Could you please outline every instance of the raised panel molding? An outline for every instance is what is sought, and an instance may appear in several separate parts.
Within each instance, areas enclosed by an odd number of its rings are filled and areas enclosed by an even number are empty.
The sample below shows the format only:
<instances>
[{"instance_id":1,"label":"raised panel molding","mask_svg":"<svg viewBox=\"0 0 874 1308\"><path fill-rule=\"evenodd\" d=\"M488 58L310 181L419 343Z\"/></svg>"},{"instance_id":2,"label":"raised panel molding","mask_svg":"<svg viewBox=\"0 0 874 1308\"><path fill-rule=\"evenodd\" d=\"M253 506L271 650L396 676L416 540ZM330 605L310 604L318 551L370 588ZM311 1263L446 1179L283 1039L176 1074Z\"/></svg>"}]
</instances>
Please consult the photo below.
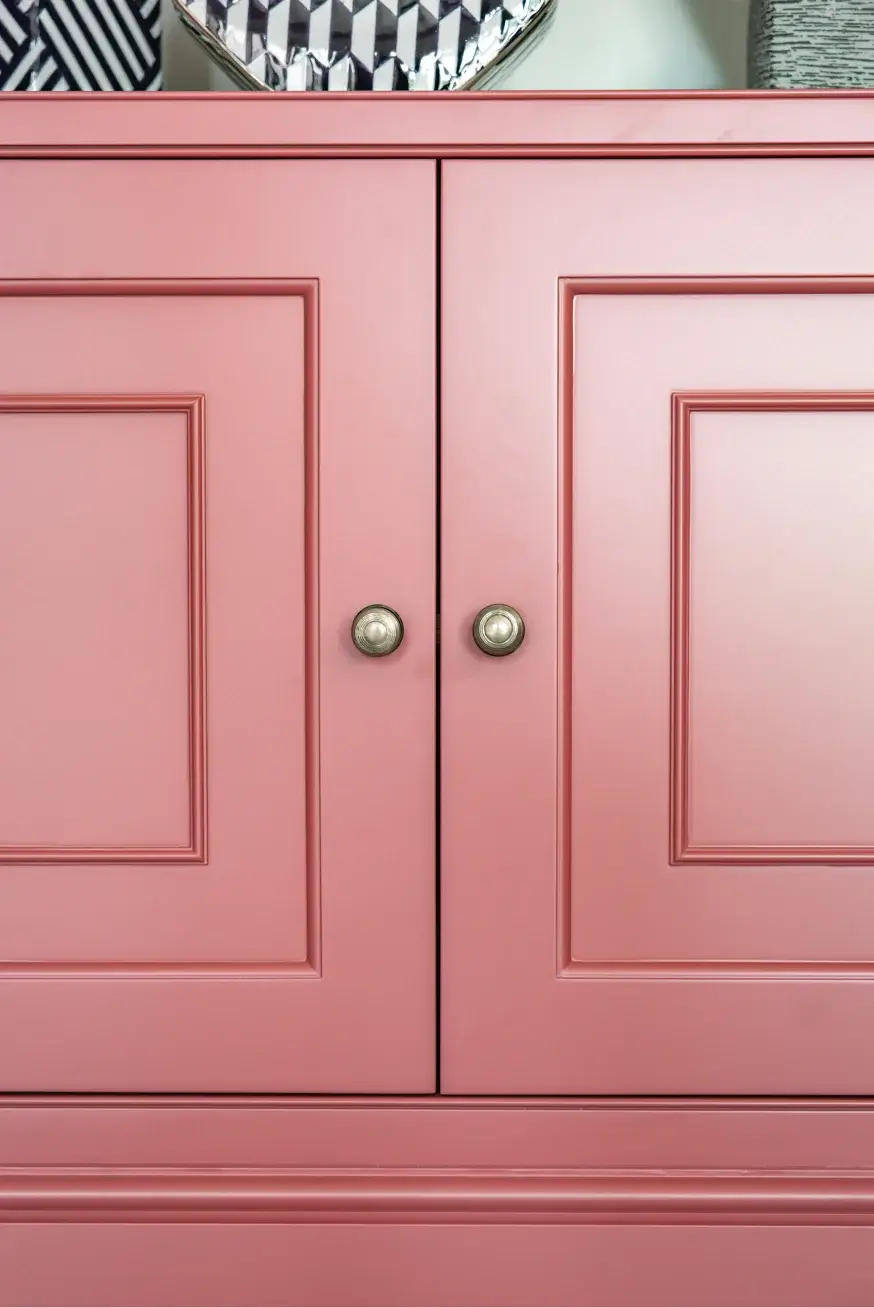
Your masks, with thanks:
<instances>
[{"instance_id":1,"label":"raised panel molding","mask_svg":"<svg viewBox=\"0 0 874 1308\"><path fill-rule=\"evenodd\" d=\"M866 965L764 960L747 961L628 958L592 960L574 955L571 920L573 821L571 783L573 752L572 723L572 679L573 657L574 308L577 297L613 295L628 296L874 295L874 277L830 276L792 277L570 277L559 278L557 303L559 352L557 409L558 415L558 637L557 716L558 760L556 970L558 978L577 979L693 978L791 976L871 975ZM687 805L685 735L688 711L682 707L687 676L682 657L686 606L675 604L672 657L671 792L667 796L670 836L666 857L672 863L736 862L740 864L841 862L854 865L874 863L874 848L842 848L836 853L818 849L771 851L768 859L753 851L721 858L688 847L683 832ZM716 393L703 397L679 392L665 395L666 421L673 431L674 462L665 475L671 477L674 496L673 586L685 576L688 562L678 524L688 520L676 495L689 460L678 469L675 451L683 445L678 434L694 407L706 404L749 411L770 406L778 410L848 412L874 409L874 392L731 394Z\"/></svg>"},{"instance_id":2,"label":"raised panel molding","mask_svg":"<svg viewBox=\"0 0 874 1308\"><path fill-rule=\"evenodd\" d=\"M207 863L207 805L205 609L206 599L205 564L205 397L201 395L87 395L83 394L27 395L0 394L0 418L6 414L104 414L125 413L182 415L186 422L188 635L188 679L189 843L184 846L172 845L76 846L0 843L0 864L113 863Z\"/></svg>"},{"instance_id":3,"label":"raised panel molding","mask_svg":"<svg viewBox=\"0 0 874 1308\"><path fill-rule=\"evenodd\" d=\"M318 455L319 427L319 283L317 278L114 278L0 279L0 298L83 297L271 296L300 298L304 309L304 444L305 488L304 529L305 611L316 618L306 625L305 670L306 875L306 955L264 963L232 958L218 962L104 962L72 963L60 958L0 964L4 976L148 975L157 977L241 975L254 978L319 977L322 973L321 916L319 704L319 579L318 528L319 506ZM55 396L0 396L0 414L24 407L37 412L185 411L189 422L189 529L191 716L191 792L192 838L189 848L54 849L0 845L0 864L92 863L208 863L208 741L206 699L206 571L207 539L205 494L207 455L206 416L209 396L87 396L59 395Z\"/></svg>"},{"instance_id":4,"label":"raised panel molding","mask_svg":"<svg viewBox=\"0 0 874 1308\"><path fill-rule=\"evenodd\" d=\"M807 864L854 865L874 863L874 845L851 844L800 844L796 845L734 844L696 845L690 837L691 793L690 787L691 623L692 496L691 489L693 422L695 413L833 413L874 412L874 392L843 392L675 393L672 397L672 669L671 798L670 820L671 864L719 864L724 865Z\"/></svg>"}]
</instances>

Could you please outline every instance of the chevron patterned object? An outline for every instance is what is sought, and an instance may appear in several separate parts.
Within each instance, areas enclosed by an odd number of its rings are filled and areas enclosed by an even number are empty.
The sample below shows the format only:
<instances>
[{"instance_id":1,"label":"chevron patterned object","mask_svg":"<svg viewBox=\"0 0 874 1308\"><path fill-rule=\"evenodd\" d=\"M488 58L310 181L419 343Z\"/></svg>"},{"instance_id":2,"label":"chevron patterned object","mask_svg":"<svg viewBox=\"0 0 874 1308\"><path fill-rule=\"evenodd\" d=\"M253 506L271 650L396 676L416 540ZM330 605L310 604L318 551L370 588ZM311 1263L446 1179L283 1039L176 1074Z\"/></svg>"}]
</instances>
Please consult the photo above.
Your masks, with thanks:
<instances>
[{"instance_id":1,"label":"chevron patterned object","mask_svg":"<svg viewBox=\"0 0 874 1308\"><path fill-rule=\"evenodd\" d=\"M557 0L173 0L184 20L233 78L244 87L281 91L353 91L452 90L485 85L512 54L527 52L528 39L553 15Z\"/></svg>"},{"instance_id":2,"label":"chevron patterned object","mask_svg":"<svg viewBox=\"0 0 874 1308\"><path fill-rule=\"evenodd\" d=\"M0 0L0 91L152 91L161 89L160 0Z\"/></svg>"}]
</instances>

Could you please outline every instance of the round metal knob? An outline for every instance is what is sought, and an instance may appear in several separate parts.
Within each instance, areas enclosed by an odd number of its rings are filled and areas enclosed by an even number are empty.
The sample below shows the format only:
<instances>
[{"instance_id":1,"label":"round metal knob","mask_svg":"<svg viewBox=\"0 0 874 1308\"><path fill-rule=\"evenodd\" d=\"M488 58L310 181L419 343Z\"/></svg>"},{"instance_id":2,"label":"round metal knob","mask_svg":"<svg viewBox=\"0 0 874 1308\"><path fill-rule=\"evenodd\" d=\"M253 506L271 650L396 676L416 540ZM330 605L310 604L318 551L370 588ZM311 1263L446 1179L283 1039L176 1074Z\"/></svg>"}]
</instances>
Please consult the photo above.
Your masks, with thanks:
<instances>
[{"instance_id":1,"label":"round metal knob","mask_svg":"<svg viewBox=\"0 0 874 1308\"><path fill-rule=\"evenodd\" d=\"M486 654L497 657L509 655L519 648L525 636L525 624L519 612L510 606L502 605L491 605L478 612L473 624L473 636L478 647Z\"/></svg>"},{"instance_id":2,"label":"round metal knob","mask_svg":"<svg viewBox=\"0 0 874 1308\"><path fill-rule=\"evenodd\" d=\"M353 620L352 629L352 638L357 650L370 657L382 657L393 653L401 644L404 634L403 622L395 611L382 605L373 605L360 610Z\"/></svg>"}]
</instances>

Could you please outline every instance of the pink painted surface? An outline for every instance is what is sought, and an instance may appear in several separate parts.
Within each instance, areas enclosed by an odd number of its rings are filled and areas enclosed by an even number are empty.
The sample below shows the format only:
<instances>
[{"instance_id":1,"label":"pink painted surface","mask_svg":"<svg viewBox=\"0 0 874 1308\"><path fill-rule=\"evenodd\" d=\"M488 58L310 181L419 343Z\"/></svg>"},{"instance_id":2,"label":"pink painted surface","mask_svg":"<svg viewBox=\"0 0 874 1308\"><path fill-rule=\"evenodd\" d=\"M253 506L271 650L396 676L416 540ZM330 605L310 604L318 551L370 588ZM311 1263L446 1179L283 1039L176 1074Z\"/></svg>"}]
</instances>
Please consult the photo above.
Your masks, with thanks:
<instances>
[{"instance_id":1,"label":"pink painted surface","mask_svg":"<svg viewBox=\"0 0 874 1308\"><path fill-rule=\"evenodd\" d=\"M58 1305L114 1308L171 1302L181 1308L256 1303L262 1308L333 1308L343 1304L431 1308L459 1305L589 1308L762 1308L762 1304L783 1308L868 1308L874 1271L874 1240L868 1228L628 1226L488 1226L449 1225L326 1226L316 1222L306 1225L57 1224L10 1227L0 1257L0 1302L12 1308Z\"/></svg>"},{"instance_id":2,"label":"pink painted surface","mask_svg":"<svg viewBox=\"0 0 874 1308\"><path fill-rule=\"evenodd\" d=\"M448 163L445 170L443 589L443 1086L451 1093L867 1093L873 1081L874 1054L859 1034L874 1017L874 890L872 624L874 424L867 343L874 328L874 286L864 214L874 199L868 168L850 161L661 163L643 169L630 163ZM481 657L468 635L473 614L494 599L516 605L528 625L525 645L508 660Z\"/></svg>"},{"instance_id":3,"label":"pink painted surface","mask_svg":"<svg viewBox=\"0 0 874 1308\"><path fill-rule=\"evenodd\" d=\"M0 1103L0 1302L14 1304L266 1303L337 1304L864 1304L869 1302L874 1214L874 1113L862 1102L594 1101L403 1099L77 1099L36 1097Z\"/></svg>"},{"instance_id":4,"label":"pink painted surface","mask_svg":"<svg viewBox=\"0 0 874 1308\"><path fill-rule=\"evenodd\" d=\"M872 90L827 92L669 91L665 92L421 93L409 98L383 93L266 96L261 93L57 94L38 98L29 93L5 93L0 106L0 157L49 155L124 156L143 149L184 157L243 152L258 156L505 156L524 155L604 157L690 154L723 157L753 153L775 156L795 154L871 155Z\"/></svg>"},{"instance_id":5,"label":"pink painted surface","mask_svg":"<svg viewBox=\"0 0 874 1308\"><path fill-rule=\"evenodd\" d=\"M5 1096L0 1102L0 1205L24 1178L44 1178L54 1167L65 1179L93 1168L92 1181L126 1182L127 1172L152 1172L157 1195L174 1174L190 1170L202 1186L206 1170L214 1169L212 1193L221 1193L224 1172L274 1169L275 1180L334 1169L337 1175L357 1173L384 1194L382 1171L463 1177L472 1171L501 1177L509 1193L521 1172L562 1177L574 1185L607 1173L625 1179L627 1194L660 1176L668 1186L677 1178L694 1175L717 1195L722 1174L746 1172L751 1198L764 1186L774 1190L782 1177L804 1173L815 1183L850 1181L844 1197L851 1199L856 1181L865 1187L870 1220L874 1222L874 1109L869 1101L834 1100L522 1099L460 1099L442 1095L411 1097L159 1097ZM35 1197L56 1214L64 1199L49 1188ZM538 1206L548 1213L552 1195L545 1189ZM300 1214L307 1204L298 1197L292 1207ZM840 1217L844 1209L837 1202L830 1217Z\"/></svg>"},{"instance_id":6,"label":"pink painted surface","mask_svg":"<svg viewBox=\"0 0 874 1308\"><path fill-rule=\"evenodd\" d=\"M3 617L16 634L0 651L6 700L1 772L10 782L0 806L0 1089L422 1092L434 1087L434 586L433 167L425 163L140 163L4 163L0 180L0 471L3 483ZM395 658L373 661L356 654L348 630L356 609L378 600L402 612L408 636ZM192 471L177 397L204 397L205 472ZM408 215L415 242L388 235L396 206ZM199 514L205 517L205 589L199 590ZM207 841L188 839L202 795ZM206 754L198 748L198 704L205 706ZM111 240L93 215L113 212ZM374 522L373 505L387 500L391 510ZM116 414L106 396L130 397Z\"/></svg>"},{"instance_id":7,"label":"pink painted surface","mask_svg":"<svg viewBox=\"0 0 874 1308\"><path fill-rule=\"evenodd\" d=\"M864 1035L872 1018L863 930L869 833L861 786L824 803L816 780L868 757L866 663L865 635L867 413L813 408L808 396L870 387L863 347L870 338L869 283L799 286L800 275L869 272L871 184L862 164L454 165L447 175L444 704L446 1082L451 1086L529 1088L871 1089ZM0 919L39 883L26 926L56 951L10 959L0 973L0 1089L431 1089L433 1014L433 175L428 165L267 165L257 155L447 153L870 153L870 96L336 98L0 97L0 154L213 156L231 147L246 162L2 165L0 351L43 396L90 383L135 394L208 390L207 526L210 863L177 868L157 847L188 834L178 779L149 770L138 812L71 810L58 862L0 865ZM874 1133L861 1103L122 1098L6 1098L0 1106L0 1303L867 1304L873 1279ZM124 532L107 485L84 474L107 415L77 435L72 483L93 527L156 607L193 575L179 520L185 489L128 414L126 476L151 470L153 498ZM266 788L277 778L242 764L271 726L281 781L320 769L302 820L282 791L287 881L250 859L222 914L210 910L207 881L229 848L214 825L216 776ZM670 600L684 515L672 509L671 387L654 423L646 406L661 373L689 360L684 390L805 392L807 411L695 413L690 506L713 532L694 536L688 605ZM121 748L113 695L147 748L183 751L182 716L193 731L191 647L167 606L151 630L181 710L175 715L90 668L86 707L104 712L102 744ZM759 701L779 681L761 716L725 721L723 640L740 638L734 617L769 581L754 565L780 528L790 547L772 552L780 609L752 630L735 663ZM794 286L697 287L694 315L682 321L690 290L638 286L626 299L577 284L559 319L558 278L785 274ZM824 750L807 761L807 803L764 804L742 766L763 720L771 770L786 788L798 763L775 736L788 723ZM397 604L408 625L402 654L383 663L355 659L346 643L350 613L373 598ZM472 613L495 598L519 604L530 626L514 659L486 661L468 640ZM620 864L616 887L591 882L579 810L601 855L639 838L647 860L687 827L672 866ZM808 603L807 568L842 640L863 721L834 725L844 688ZM56 516L39 551L43 590L76 612L57 572L72 568ZM314 307L321 313L319 485L298 461L314 405ZM248 709L280 681L287 718L259 724L215 695L223 670ZM74 862L73 843L154 841L147 862ZM799 543L780 450L818 487ZM141 611L124 591L112 631L142 673ZM680 774L675 688L688 629L689 769ZM152 951L172 938L187 880L202 897L179 953ZM736 528L771 448L777 450L746 542ZM267 948L295 932L309 961L297 974ZM108 589L85 570L72 589L100 617ZM806 656L770 673L794 617ZM92 748L77 788L117 785ZM43 676L71 672L34 634L31 649ZM295 626L275 596L301 597L320 622ZM319 685L317 734L291 692ZM727 757L745 804L726 805L719 767ZM214 432L235 452L233 477L216 473ZM216 753L216 718L237 724L232 751ZM258 443L278 411L295 441ZM608 449L599 424L623 399L627 406ZM690 955L663 968L655 933ZM14 501L12 527L30 543L36 527ZM781 845L763 865L740 856L769 839ZM52 294L7 279L63 277ZM717 840L736 865L698 859ZM613 954L638 938L637 972ZM122 211L109 243L94 216ZM829 868L797 849L838 848ZM172 429L164 410L145 416L156 436ZM611 809L618 786L645 802ZM39 817L40 786L30 778L27 811ZM73 340L69 362L40 343ZM589 488L585 463L614 475ZM580 747L602 730L603 760ZM127 279L100 297L94 276ZM257 575L244 564L271 535ZM78 559L92 538L74 517ZM714 333L709 356L697 340L703 319ZM68 734L54 766L78 757ZM719 938L738 953L713 966ZM570 326L581 340L574 386ZM758 930L766 956L745 959Z\"/></svg>"},{"instance_id":8,"label":"pink painted surface","mask_svg":"<svg viewBox=\"0 0 874 1308\"><path fill-rule=\"evenodd\" d=\"M874 482L874 396L791 393L760 398L737 395L678 397L674 436L677 463L675 528L676 598L674 777L677 803L674 862L871 864L874 860L874 818L870 784L874 771L874 682L869 675L874 649L874 611L867 601L874 564L870 487ZM855 948L864 959L869 944L861 930ZM814 921L807 926L815 941L818 929Z\"/></svg>"},{"instance_id":9,"label":"pink painted surface","mask_svg":"<svg viewBox=\"0 0 874 1308\"><path fill-rule=\"evenodd\" d=\"M192 788L189 721L188 486L188 416L182 405L171 411L144 400L119 407L54 410L40 401L0 397L0 590L6 617L0 656L0 707L4 744L0 757L0 858L6 863L171 857L192 844Z\"/></svg>"}]
</instances>

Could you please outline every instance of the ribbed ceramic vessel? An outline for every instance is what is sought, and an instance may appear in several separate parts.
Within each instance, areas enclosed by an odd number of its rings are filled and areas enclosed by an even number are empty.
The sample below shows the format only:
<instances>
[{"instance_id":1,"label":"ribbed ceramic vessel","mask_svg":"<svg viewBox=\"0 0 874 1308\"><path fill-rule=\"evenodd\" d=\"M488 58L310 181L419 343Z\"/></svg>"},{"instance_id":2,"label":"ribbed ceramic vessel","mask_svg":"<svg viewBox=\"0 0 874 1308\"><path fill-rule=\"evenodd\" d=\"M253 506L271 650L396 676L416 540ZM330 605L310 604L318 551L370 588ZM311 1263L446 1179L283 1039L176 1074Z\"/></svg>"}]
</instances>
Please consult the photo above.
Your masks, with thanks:
<instances>
[{"instance_id":1,"label":"ribbed ceramic vessel","mask_svg":"<svg viewBox=\"0 0 874 1308\"><path fill-rule=\"evenodd\" d=\"M751 0L748 53L749 85L754 88L791 89L874 88L874 0Z\"/></svg>"}]
</instances>

